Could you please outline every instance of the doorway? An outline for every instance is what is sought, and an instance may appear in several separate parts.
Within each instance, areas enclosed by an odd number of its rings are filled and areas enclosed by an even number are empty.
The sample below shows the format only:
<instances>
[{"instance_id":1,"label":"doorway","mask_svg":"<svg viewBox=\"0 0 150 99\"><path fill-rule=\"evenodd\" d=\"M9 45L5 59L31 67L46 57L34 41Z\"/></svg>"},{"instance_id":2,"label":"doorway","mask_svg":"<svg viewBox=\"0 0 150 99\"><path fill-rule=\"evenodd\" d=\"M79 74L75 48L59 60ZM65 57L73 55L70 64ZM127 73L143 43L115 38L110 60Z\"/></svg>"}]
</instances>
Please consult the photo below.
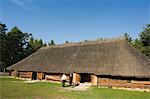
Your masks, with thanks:
<instances>
[{"instance_id":1,"label":"doorway","mask_svg":"<svg viewBox=\"0 0 150 99\"><path fill-rule=\"evenodd\" d=\"M37 80L37 72L32 72L32 80Z\"/></svg>"},{"instance_id":2,"label":"doorway","mask_svg":"<svg viewBox=\"0 0 150 99\"><path fill-rule=\"evenodd\" d=\"M82 83L87 82L91 82L91 75L88 73L82 73L80 74L81 80L80 82Z\"/></svg>"}]
</instances>

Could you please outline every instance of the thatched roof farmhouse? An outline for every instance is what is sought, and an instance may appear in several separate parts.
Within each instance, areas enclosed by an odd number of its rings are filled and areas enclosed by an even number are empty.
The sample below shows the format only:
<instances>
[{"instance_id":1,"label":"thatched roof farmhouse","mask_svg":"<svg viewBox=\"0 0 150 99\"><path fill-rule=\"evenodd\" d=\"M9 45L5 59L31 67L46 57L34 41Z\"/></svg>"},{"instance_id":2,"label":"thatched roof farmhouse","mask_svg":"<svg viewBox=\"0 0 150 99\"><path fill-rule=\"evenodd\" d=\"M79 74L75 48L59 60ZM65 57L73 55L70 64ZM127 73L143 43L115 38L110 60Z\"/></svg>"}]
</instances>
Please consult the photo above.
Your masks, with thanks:
<instances>
[{"instance_id":1,"label":"thatched roof farmhouse","mask_svg":"<svg viewBox=\"0 0 150 99\"><path fill-rule=\"evenodd\" d=\"M150 81L150 59L141 53L136 49L129 44L128 43L124 38L116 38L114 39L109 39L90 41L86 41L78 43L71 43L59 45L49 46L43 47L28 57L13 65L7 68L8 70L13 71L22 72L30 72L45 73L45 75L49 75L50 78L52 78L51 73L55 79L54 75L56 74L60 74L64 73L68 74L72 72L76 73L76 77L81 80L81 78L82 78L80 74L84 75L85 73L84 77L89 77L89 76L85 76L86 74L90 75L91 82L94 78L94 83L97 84L100 82L104 82L98 79L102 77L104 79L105 77L110 79L110 77L114 78L113 77L129 79L131 80L137 78L137 80L139 78ZM106 79L105 80L107 83Z\"/></svg>"}]
</instances>

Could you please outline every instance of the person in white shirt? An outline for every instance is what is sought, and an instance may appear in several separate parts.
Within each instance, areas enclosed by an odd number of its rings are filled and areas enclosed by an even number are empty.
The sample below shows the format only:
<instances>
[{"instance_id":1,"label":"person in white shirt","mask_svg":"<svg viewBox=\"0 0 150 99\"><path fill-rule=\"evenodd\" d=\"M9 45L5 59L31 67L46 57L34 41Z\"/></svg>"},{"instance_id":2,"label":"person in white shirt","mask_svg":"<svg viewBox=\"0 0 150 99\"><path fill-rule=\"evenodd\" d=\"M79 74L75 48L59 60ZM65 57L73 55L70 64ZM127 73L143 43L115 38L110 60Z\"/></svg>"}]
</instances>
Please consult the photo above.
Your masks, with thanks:
<instances>
[{"instance_id":1,"label":"person in white shirt","mask_svg":"<svg viewBox=\"0 0 150 99\"><path fill-rule=\"evenodd\" d=\"M66 74L65 76L64 72L61 78L63 88L64 86L65 88L65 83L67 79Z\"/></svg>"}]
</instances>

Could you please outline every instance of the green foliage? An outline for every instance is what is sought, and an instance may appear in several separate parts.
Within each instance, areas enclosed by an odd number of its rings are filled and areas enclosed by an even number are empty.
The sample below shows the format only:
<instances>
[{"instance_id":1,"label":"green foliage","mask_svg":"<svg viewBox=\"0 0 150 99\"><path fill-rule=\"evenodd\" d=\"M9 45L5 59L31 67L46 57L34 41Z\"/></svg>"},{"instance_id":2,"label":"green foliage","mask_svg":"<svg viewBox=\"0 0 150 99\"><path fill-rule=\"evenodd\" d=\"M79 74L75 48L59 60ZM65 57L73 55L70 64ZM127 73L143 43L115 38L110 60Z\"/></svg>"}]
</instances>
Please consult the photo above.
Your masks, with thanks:
<instances>
[{"instance_id":1,"label":"green foliage","mask_svg":"<svg viewBox=\"0 0 150 99\"><path fill-rule=\"evenodd\" d=\"M144 46L141 50L142 54L143 53L150 58L150 46Z\"/></svg>"},{"instance_id":2,"label":"green foliage","mask_svg":"<svg viewBox=\"0 0 150 99\"><path fill-rule=\"evenodd\" d=\"M140 36L139 34L140 38L141 42L142 42L143 46L150 46L150 24L148 24L148 26L147 24L145 28L144 26L144 31L140 33Z\"/></svg>"},{"instance_id":3,"label":"green foliage","mask_svg":"<svg viewBox=\"0 0 150 99\"><path fill-rule=\"evenodd\" d=\"M7 29L5 24L0 23L0 71L6 71L4 69L6 64L8 63L5 61L7 57L5 56L7 52L5 51L7 50L6 45L7 47L6 40L7 42L6 37L6 33Z\"/></svg>"},{"instance_id":4,"label":"green foliage","mask_svg":"<svg viewBox=\"0 0 150 99\"><path fill-rule=\"evenodd\" d=\"M124 33L124 36L126 40L130 43L132 42L132 39L128 33Z\"/></svg>"},{"instance_id":5,"label":"green foliage","mask_svg":"<svg viewBox=\"0 0 150 99\"><path fill-rule=\"evenodd\" d=\"M136 38L133 43L133 46L139 50L142 48L142 44L140 40L141 39Z\"/></svg>"},{"instance_id":6,"label":"green foliage","mask_svg":"<svg viewBox=\"0 0 150 99\"><path fill-rule=\"evenodd\" d=\"M4 71L7 67L23 59L29 55L36 51L41 47L43 46L43 43L41 39L35 39L35 41L31 34L25 33L24 33L17 27L12 28L11 31L10 31L6 33L6 31L7 29L5 24L0 23L0 53L1 51L0 56L0 69L1 69L0 71Z\"/></svg>"},{"instance_id":7,"label":"green foliage","mask_svg":"<svg viewBox=\"0 0 150 99\"><path fill-rule=\"evenodd\" d=\"M0 36L2 36L6 34L7 29L5 24L0 23Z\"/></svg>"},{"instance_id":8,"label":"green foliage","mask_svg":"<svg viewBox=\"0 0 150 99\"><path fill-rule=\"evenodd\" d=\"M150 58L150 24L148 24L148 26L147 24L145 28L144 26L144 31L139 34L139 38L135 39L134 43L133 41L133 46L139 50L144 54Z\"/></svg>"},{"instance_id":9,"label":"green foliage","mask_svg":"<svg viewBox=\"0 0 150 99\"><path fill-rule=\"evenodd\" d=\"M25 57L24 49L26 46L28 42L28 38L29 38L31 34L25 33L23 33L20 29L19 31L18 27L14 27L11 31L6 34L6 42L5 42L7 46L5 46L5 58L3 58L7 64L6 65L5 63L6 67L15 63L19 61Z\"/></svg>"},{"instance_id":10,"label":"green foliage","mask_svg":"<svg viewBox=\"0 0 150 99\"><path fill-rule=\"evenodd\" d=\"M55 45L55 44L54 40L52 40L47 44L50 45Z\"/></svg>"},{"instance_id":11,"label":"green foliage","mask_svg":"<svg viewBox=\"0 0 150 99\"><path fill-rule=\"evenodd\" d=\"M70 42L68 41L65 42L66 44Z\"/></svg>"},{"instance_id":12,"label":"green foliage","mask_svg":"<svg viewBox=\"0 0 150 99\"><path fill-rule=\"evenodd\" d=\"M43 46L43 42L42 39L35 39L32 37L31 37L28 43L28 47L27 48L29 52L27 53L31 54L36 51Z\"/></svg>"}]
</instances>

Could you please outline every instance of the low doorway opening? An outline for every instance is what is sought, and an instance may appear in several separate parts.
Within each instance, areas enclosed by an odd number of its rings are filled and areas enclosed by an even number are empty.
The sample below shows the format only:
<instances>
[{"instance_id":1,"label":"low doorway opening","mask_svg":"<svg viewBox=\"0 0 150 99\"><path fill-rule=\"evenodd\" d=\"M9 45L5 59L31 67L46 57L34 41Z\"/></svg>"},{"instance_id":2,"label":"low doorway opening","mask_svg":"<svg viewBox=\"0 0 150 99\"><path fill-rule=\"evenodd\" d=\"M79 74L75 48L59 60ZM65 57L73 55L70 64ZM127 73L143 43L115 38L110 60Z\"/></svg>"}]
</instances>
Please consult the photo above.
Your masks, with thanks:
<instances>
[{"instance_id":1,"label":"low doorway opening","mask_svg":"<svg viewBox=\"0 0 150 99\"><path fill-rule=\"evenodd\" d=\"M87 82L91 82L91 75L88 73L82 73L80 74L81 80L80 82L82 83Z\"/></svg>"},{"instance_id":2,"label":"low doorway opening","mask_svg":"<svg viewBox=\"0 0 150 99\"><path fill-rule=\"evenodd\" d=\"M37 72L32 72L32 80L37 80Z\"/></svg>"}]
</instances>

